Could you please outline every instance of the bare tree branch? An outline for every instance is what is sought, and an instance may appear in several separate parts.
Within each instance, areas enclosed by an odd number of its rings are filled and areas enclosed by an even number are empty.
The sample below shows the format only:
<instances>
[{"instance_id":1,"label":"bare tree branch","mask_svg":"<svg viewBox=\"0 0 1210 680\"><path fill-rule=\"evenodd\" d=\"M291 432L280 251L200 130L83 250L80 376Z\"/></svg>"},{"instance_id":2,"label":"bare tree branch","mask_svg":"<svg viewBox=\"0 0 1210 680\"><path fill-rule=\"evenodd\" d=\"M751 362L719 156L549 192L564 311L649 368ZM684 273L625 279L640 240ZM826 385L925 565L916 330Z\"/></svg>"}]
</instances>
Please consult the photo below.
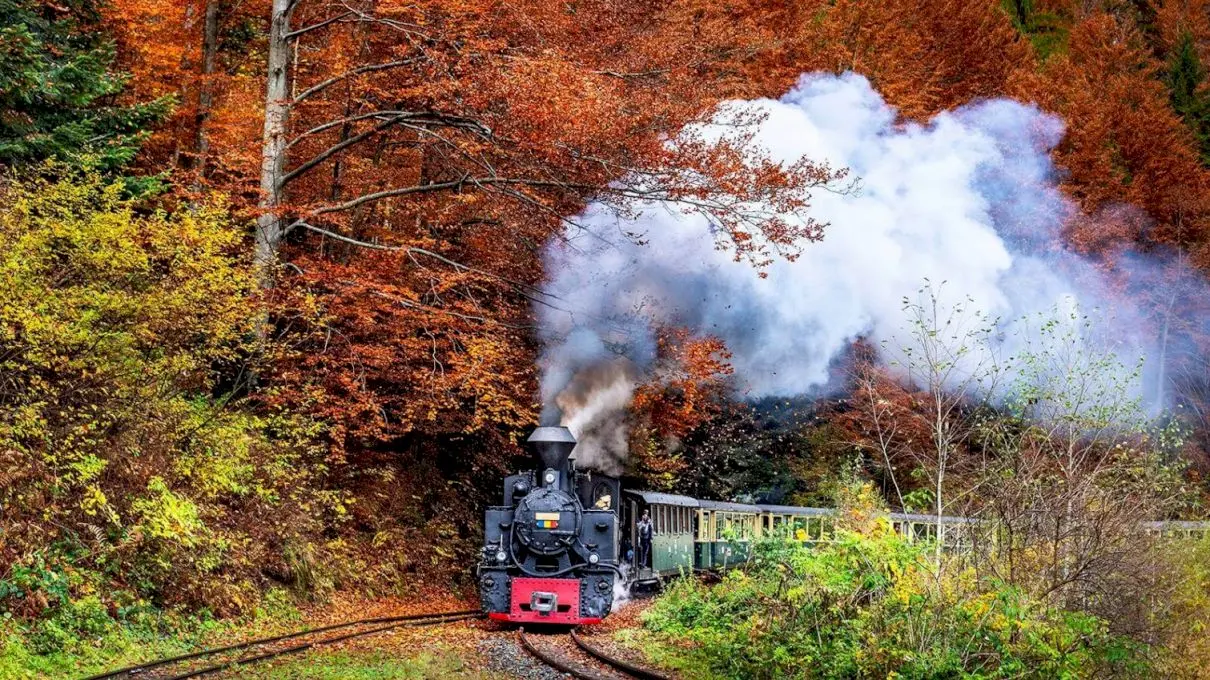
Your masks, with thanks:
<instances>
[{"instance_id":1,"label":"bare tree branch","mask_svg":"<svg viewBox=\"0 0 1210 680\"><path fill-rule=\"evenodd\" d=\"M297 104L309 97L320 92L330 86L349 78L368 73L380 71L412 64L423 61L421 57L412 58L379 64L363 65L327 79L306 89L294 98L293 103Z\"/></svg>"},{"instance_id":2,"label":"bare tree branch","mask_svg":"<svg viewBox=\"0 0 1210 680\"><path fill-rule=\"evenodd\" d=\"M459 270L477 274L500 281L516 288L518 293L533 302L545 305L560 311L566 311L538 298L543 297L557 300L562 299L524 282L518 281L487 271L469 266L446 257L440 254L426 249L406 246L394 246L363 241L316 226L302 220L297 220L284 231L288 233L295 228L302 228L334 239L347 244L370 249L393 252L405 252L415 261L415 255L420 255L438 260Z\"/></svg>"},{"instance_id":3,"label":"bare tree branch","mask_svg":"<svg viewBox=\"0 0 1210 680\"><path fill-rule=\"evenodd\" d=\"M321 29L355 14L352 10L343 13L309 26L291 31L282 36L284 40L290 41L310 32Z\"/></svg>"},{"instance_id":4,"label":"bare tree branch","mask_svg":"<svg viewBox=\"0 0 1210 680\"><path fill-rule=\"evenodd\" d=\"M293 180L312 169L339 152L399 123L403 117L395 117L385 120L372 128L350 137L328 148L284 175L280 181L280 185L284 187Z\"/></svg>"},{"instance_id":5,"label":"bare tree branch","mask_svg":"<svg viewBox=\"0 0 1210 680\"><path fill-rule=\"evenodd\" d=\"M288 149L305 138L345 124L369 119L394 117L403 118L422 115L423 112L392 110L377 110L328 121L318 125L298 135L287 143L286 148Z\"/></svg>"},{"instance_id":6,"label":"bare tree branch","mask_svg":"<svg viewBox=\"0 0 1210 680\"><path fill-rule=\"evenodd\" d=\"M608 76L621 79L637 79L662 75L669 73L671 69L666 68L656 69L640 72L620 72L609 70L603 70L593 71L594 74Z\"/></svg>"},{"instance_id":7,"label":"bare tree branch","mask_svg":"<svg viewBox=\"0 0 1210 680\"><path fill-rule=\"evenodd\" d=\"M465 176L457 180L391 189L364 195L336 205L323 207L313 211L315 216L349 210L365 204L389 198L414 194L436 192L460 188L465 185Z\"/></svg>"}]
</instances>

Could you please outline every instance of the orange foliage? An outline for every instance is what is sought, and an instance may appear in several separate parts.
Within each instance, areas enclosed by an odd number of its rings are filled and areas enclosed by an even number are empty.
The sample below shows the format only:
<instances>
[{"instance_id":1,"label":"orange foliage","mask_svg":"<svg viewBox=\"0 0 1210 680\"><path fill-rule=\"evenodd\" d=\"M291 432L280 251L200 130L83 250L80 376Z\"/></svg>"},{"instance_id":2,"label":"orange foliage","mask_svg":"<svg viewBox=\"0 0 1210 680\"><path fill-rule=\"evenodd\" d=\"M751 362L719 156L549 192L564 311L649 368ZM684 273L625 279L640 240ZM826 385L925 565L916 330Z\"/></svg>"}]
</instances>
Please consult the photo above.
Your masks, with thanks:
<instances>
[{"instance_id":1,"label":"orange foliage","mask_svg":"<svg viewBox=\"0 0 1210 680\"><path fill-rule=\"evenodd\" d=\"M1097 14L1072 27L1068 53L1053 57L1037 71L1021 71L1009 92L1021 98L1037 101L1041 106L1079 124L1070 125L1055 159L1069 174L1064 185L1085 211L1092 214L1104 206L1124 202L1143 208L1156 223L1146 237L1154 242L1188 245L1204 243L1207 229L1207 173L1200 163L1190 134L1170 107L1164 85L1156 78L1161 65L1144 47L1138 30L1108 14ZM1084 250L1097 250L1103 238L1095 219L1072 231L1073 245ZM1144 238L1140 225L1135 225L1134 239ZM1106 226L1116 228L1112 219Z\"/></svg>"},{"instance_id":2,"label":"orange foliage","mask_svg":"<svg viewBox=\"0 0 1210 680\"><path fill-rule=\"evenodd\" d=\"M1156 16L1156 23L1162 48L1167 51L1176 48L1182 32L1189 31L1194 38L1198 53L1203 63L1210 63L1210 3L1206 0L1166 0L1152 2Z\"/></svg>"},{"instance_id":3,"label":"orange foliage","mask_svg":"<svg viewBox=\"0 0 1210 680\"><path fill-rule=\"evenodd\" d=\"M628 200L658 198L708 205L735 253L761 265L777 254L793 257L800 243L820 237L822 224L749 219L733 201L764 199L785 212L807 208L800 188L823 184L841 175L828 168L805 163L785 168L750 154L743 135L718 146L687 137L673 149L666 141L688 123L706 119L719 99L737 91L743 80L732 73L771 36L757 26L702 35L703 16L688 2L662 7L608 0L566 4L432 0L374 3L371 21L330 2L301 2L290 20L298 38L283 214L296 217L286 251L292 266L283 272L277 292L282 339L294 348L273 376L280 398L310 409L328 422L338 452L353 444L373 446L411 434L514 432L536 416L531 309L540 272L540 248L591 200L604 200L625 211ZM249 145L224 140L231 175L216 173L214 183L248 176L233 158ZM226 123L227 104L214 112L216 134L252 128ZM225 86L228 102L248 95L236 77Z\"/></svg>"},{"instance_id":4,"label":"orange foliage","mask_svg":"<svg viewBox=\"0 0 1210 680\"><path fill-rule=\"evenodd\" d=\"M1104 257L1123 250L1177 245L1202 270L1210 266L1210 184L1193 139L1171 107L1160 74L1165 53L1184 29L1192 32L1205 59L1210 48L1206 0L1139 3L1036 2L1062 24L1062 44L1041 57L995 0L767 0L634 2L610 0L488 2L484 0L299 1L290 23L299 34L291 63L290 174L280 211L287 218L302 216L329 235L295 225L283 250L289 265L272 294L278 336L289 349L265 379L274 398L322 417L337 459L355 450L419 447L415 438L474 435L505 451L505 436L536 415L532 310L541 276L541 248L590 200L626 205L624 192L606 190L628 175L656 179L661 191L637 197L708 200L724 191L746 198L773 195L784 210L808 207L790 188L817 185L837 175L821 166L744 168L744 148L665 143L687 124L705 119L721 99L781 95L803 71L854 71L865 74L906 119L918 119L983 98L1007 95L1036 103L1068 120L1067 134L1054 155L1066 191L1085 213L1070 226L1069 246ZM219 69L207 79L201 72L203 0L112 0L108 10L136 94L178 93L178 117L158 132L143 163L196 169L199 94L209 86L216 97L204 130L212 150L205 160L203 183L229 192L250 217L257 201L269 2L221 3ZM660 345L670 369L636 395L646 443L683 434L710 415L726 359L717 341L667 334ZM721 224L737 254L759 264L820 236L822 225L751 224L738 219ZM708 189L677 181L677 167L705 171ZM1139 6L1154 10L1153 24L1139 28ZM1140 207L1145 214L1117 209L1121 203ZM759 249L758 230L772 245Z\"/></svg>"},{"instance_id":5,"label":"orange foliage","mask_svg":"<svg viewBox=\"0 0 1210 680\"><path fill-rule=\"evenodd\" d=\"M666 329L658 338L657 365L653 379L642 385L635 392L632 409L659 436L681 438L719 412L726 385L725 378L734 371L727 362L730 356L721 340L713 337L694 338L684 329Z\"/></svg>"},{"instance_id":6,"label":"orange foliage","mask_svg":"<svg viewBox=\"0 0 1210 680\"><path fill-rule=\"evenodd\" d=\"M679 453L680 441L696 428L721 412L728 392L727 377L733 372L728 362L730 356L721 341L712 337L694 337L684 328L663 329L658 338L657 357L653 377L636 389L630 411L632 422L629 465L631 473L641 478L649 488L670 489L682 475L688 463Z\"/></svg>"},{"instance_id":7,"label":"orange foliage","mask_svg":"<svg viewBox=\"0 0 1210 680\"><path fill-rule=\"evenodd\" d=\"M233 43L237 36L251 32L267 13L260 3L231 3L220 0L111 0L101 6L116 41L120 67L131 76L126 96L138 101L171 93L176 100L172 117L156 130L144 151L143 162L148 170L161 171L166 167L198 173L200 97L205 88L213 98L205 125L212 152L203 160L212 185L253 203L256 195L247 193L247 183L259 163L258 147L263 95L263 53L256 44L238 43L222 46L224 38ZM210 1L218 4L219 53L215 71L207 75L202 64L206 9Z\"/></svg>"},{"instance_id":8,"label":"orange foliage","mask_svg":"<svg viewBox=\"0 0 1210 680\"><path fill-rule=\"evenodd\" d=\"M878 90L907 117L919 119L978 99L1001 95L1014 69L1033 65L1030 52L996 2L888 0L880 3L866 0L841 0L827 15L823 26L832 48L823 53L828 60L820 65L831 70L852 70L867 76Z\"/></svg>"}]
</instances>

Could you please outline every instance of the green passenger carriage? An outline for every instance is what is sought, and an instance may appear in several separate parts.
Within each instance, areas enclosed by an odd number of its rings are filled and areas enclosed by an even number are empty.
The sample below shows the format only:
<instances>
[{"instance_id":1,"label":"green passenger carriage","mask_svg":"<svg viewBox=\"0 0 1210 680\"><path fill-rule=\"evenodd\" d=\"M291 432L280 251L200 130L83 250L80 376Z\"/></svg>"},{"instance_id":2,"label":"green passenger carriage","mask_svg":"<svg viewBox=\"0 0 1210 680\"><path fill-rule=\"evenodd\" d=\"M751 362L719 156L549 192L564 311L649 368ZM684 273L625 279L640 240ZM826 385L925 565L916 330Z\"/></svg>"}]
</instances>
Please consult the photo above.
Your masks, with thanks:
<instances>
[{"instance_id":1,"label":"green passenger carriage","mask_svg":"<svg viewBox=\"0 0 1210 680\"><path fill-rule=\"evenodd\" d=\"M751 540L760 535L760 508L754 505L701 500L697 530L696 567L703 569L723 569L749 559Z\"/></svg>"},{"instance_id":2,"label":"green passenger carriage","mask_svg":"<svg viewBox=\"0 0 1210 680\"><path fill-rule=\"evenodd\" d=\"M696 570L724 570L749 559L751 542L761 536L774 536L811 545L836 541L837 520L835 509L763 504L756 505L695 499L690 497L651 491L625 490L622 494L622 556L630 571L627 579L643 583L676 576ZM892 512L886 516L892 528L910 541L937 541L945 552L960 552L970 549L973 529L980 521L970 518ZM1166 537L1198 537L1210 530L1210 522L1147 522L1142 525L1145 531ZM651 556L646 564L638 564L639 549L636 524L644 511L649 512L653 525Z\"/></svg>"},{"instance_id":3,"label":"green passenger carriage","mask_svg":"<svg viewBox=\"0 0 1210 680\"><path fill-rule=\"evenodd\" d=\"M696 516L699 509L699 501L689 497L657 492L625 490L622 511L624 552L627 556L635 581L649 581L661 577L674 576L693 567ZM653 525L652 547L649 563L644 565L638 564L639 544L636 525L644 510L649 512Z\"/></svg>"}]
</instances>

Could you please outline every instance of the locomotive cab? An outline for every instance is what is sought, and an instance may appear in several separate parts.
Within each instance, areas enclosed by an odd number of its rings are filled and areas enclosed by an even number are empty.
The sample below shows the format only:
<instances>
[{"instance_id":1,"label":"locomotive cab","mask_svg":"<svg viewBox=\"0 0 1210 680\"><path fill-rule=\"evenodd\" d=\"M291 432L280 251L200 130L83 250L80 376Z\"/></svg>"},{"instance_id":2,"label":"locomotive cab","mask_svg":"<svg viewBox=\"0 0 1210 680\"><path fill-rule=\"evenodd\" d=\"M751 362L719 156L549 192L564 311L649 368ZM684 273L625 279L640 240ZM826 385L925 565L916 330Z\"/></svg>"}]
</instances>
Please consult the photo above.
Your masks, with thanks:
<instances>
[{"instance_id":1,"label":"locomotive cab","mask_svg":"<svg viewBox=\"0 0 1210 680\"><path fill-rule=\"evenodd\" d=\"M505 478L501 505L486 510L483 553L478 573L482 608L494 619L526 623L578 624L599 622L612 607L614 583L618 574L616 509L620 500L618 479L577 471L571 456L576 443L570 431L562 427L538 427L526 442L538 461L534 469Z\"/></svg>"}]
</instances>

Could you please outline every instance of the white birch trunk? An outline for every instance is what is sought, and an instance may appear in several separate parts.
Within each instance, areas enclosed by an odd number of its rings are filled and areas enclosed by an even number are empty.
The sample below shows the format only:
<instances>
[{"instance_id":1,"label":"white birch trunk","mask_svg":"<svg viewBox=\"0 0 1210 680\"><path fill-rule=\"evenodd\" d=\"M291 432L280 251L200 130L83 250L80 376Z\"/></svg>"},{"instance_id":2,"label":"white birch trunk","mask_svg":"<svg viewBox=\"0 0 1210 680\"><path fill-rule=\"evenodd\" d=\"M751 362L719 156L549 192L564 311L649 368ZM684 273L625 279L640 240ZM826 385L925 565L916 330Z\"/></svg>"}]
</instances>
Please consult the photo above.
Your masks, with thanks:
<instances>
[{"instance_id":1,"label":"white birch trunk","mask_svg":"<svg viewBox=\"0 0 1210 680\"><path fill-rule=\"evenodd\" d=\"M290 109L289 84L290 45L287 36L290 32L289 23L293 0L273 0L269 43L260 189L259 214L257 221L254 262L259 283L263 289L272 287L282 233L282 223L277 211L281 203L282 179L285 163L286 133Z\"/></svg>"}]
</instances>

